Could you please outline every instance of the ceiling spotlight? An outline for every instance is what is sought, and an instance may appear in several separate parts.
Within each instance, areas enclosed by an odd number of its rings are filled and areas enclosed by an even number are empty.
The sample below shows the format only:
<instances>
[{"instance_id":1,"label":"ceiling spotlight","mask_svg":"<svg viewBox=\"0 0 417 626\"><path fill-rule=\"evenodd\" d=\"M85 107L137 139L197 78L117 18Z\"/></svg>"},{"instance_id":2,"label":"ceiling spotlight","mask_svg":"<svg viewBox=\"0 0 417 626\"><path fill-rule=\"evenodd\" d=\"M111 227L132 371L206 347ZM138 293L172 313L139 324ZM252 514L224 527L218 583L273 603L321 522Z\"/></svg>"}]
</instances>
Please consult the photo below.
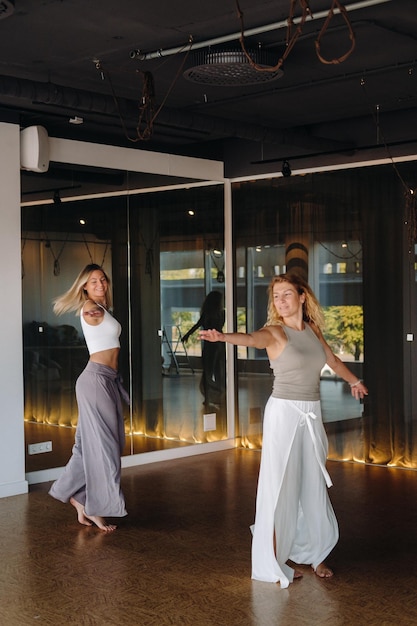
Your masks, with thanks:
<instances>
[{"instance_id":1,"label":"ceiling spotlight","mask_svg":"<svg viewBox=\"0 0 417 626\"><path fill-rule=\"evenodd\" d=\"M53 198L53 203L57 205L61 203L61 200L59 190L55 190Z\"/></svg>"},{"instance_id":2,"label":"ceiling spotlight","mask_svg":"<svg viewBox=\"0 0 417 626\"><path fill-rule=\"evenodd\" d=\"M82 225L86 225L86 220L84 218L80 218L79 220L79 224Z\"/></svg>"},{"instance_id":3,"label":"ceiling spotlight","mask_svg":"<svg viewBox=\"0 0 417 626\"><path fill-rule=\"evenodd\" d=\"M342 241L341 243L341 247L345 249L348 248L348 245L346 241Z\"/></svg>"},{"instance_id":4,"label":"ceiling spotlight","mask_svg":"<svg viewBox=\"0 0 417 626\"><path fill-rule=\"evenodd\" d=\"M288 161L289 160L284 160L282 166L282 175L285 177L290 177L292 172L291 169L290 165Z\"/></svg>"}]
</instances>

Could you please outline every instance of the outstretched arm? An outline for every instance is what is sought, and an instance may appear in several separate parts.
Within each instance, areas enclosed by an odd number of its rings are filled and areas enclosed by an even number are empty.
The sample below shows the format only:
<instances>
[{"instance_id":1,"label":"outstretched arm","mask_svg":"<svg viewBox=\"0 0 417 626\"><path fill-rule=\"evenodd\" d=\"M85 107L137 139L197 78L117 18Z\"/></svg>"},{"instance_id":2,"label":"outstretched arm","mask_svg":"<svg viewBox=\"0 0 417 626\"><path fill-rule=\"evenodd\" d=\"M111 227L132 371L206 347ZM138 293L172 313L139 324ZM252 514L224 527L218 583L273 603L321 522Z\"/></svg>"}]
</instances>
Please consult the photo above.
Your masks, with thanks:
<instances>
[{"instance_id":1,"label":"outstretched arm","mask_svg":"<svg viewBox=\"0 0 417 626\"><path fill-rule=\"evenodd\" d=\"M264 349L271 345L276 341L269 329L266 327L251 333L224 333L215 329L205 330L201 330L199 335L201 339L211 342L224 342L239 346L251 347L260 349Z\"/></svg>"},{"instance_id":2,"label":"outstretched arm","mask_svg":"<svg viewBox=\"0 0 417 626\"><path fill-rule=\"evenodd\" d=\"M201 325L201 320L202 322L201 316L200 318L195 325L194 323L191 329L189 329L185 335L183 337L183 342L187 342L189 338Z\"/></svg>"}]
</instances>

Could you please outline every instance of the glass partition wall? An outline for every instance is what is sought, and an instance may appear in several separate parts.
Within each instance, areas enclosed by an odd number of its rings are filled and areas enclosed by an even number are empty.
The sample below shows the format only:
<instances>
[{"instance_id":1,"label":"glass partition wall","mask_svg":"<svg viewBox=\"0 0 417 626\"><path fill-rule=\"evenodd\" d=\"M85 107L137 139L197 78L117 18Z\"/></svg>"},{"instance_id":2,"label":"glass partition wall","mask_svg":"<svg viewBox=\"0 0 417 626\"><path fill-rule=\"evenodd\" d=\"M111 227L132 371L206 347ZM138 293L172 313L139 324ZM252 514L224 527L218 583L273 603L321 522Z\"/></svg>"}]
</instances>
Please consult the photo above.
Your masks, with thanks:
<instances>
[{"instance_id":1,"label":"glass partition wall","mask_svg":"<svg viewBox=\"0 0 417 626\"><path fill-rule=\"evenodd\" d=\"M59 467L69 458L77 422L75 381L89 360L78 317L71 313L58 318L53 313L53 299L67 290L82 267L93 262L102 266L112 280L113 312L122 325L120 364L121 375L131 397L131 407L125 406L126 455L223 440L227 438L226 407L225 353L209 355L199 341L197 329L185 336L199 320L206 295L218 294L217 306L223 319L225 314L225 293L223 187L219 185L207 190L170 192L22 207L22 271L24 358L25 427L26 445L50 441L52 450L49 454L27 455L27 471Z\"/></svg>"},{"instance_id":2,"label":"glass partition wall","mask_svg":"<svg viewBox=\"0 0 417 626\"><path fill-rule=\"evenodd\" d=\"M303 272L324 307L326 324L325 337L334 351L369 387L369 395L362 404L352 399L349 387L328 368L321 370L321 386L324 422L329 440L330 459L354 461L417 468L417 407L415 391L417 326L415 276L416 203L417 173L415 161L393 164L235 184L233 197L234 233L236 247L237 289L236 323L239 328L250 330L261 326L266 318L266 287L272 275L283 267ZM238 351L238 391L241 445L257 449L261 446L263 409L272 387L272 377L264 353Z\"/></svg>"},{"instance_id":3,"label":"glass partition wall","mask_svg":"<svg viewBox=\"0 0 417 626\"><path fill-rule=\"evenodd\" d=\"M154 194L150 197L138 197L136 210L143 222L138 232L143 232L145 208L155 217L156 231L148 234L150 242L157 232L158 242L157 250L151 253L153 258L158 258L158 270L155 274L159 301L158 307L159 371L162 388L163 407L158 434L166 441L185 444L204 443L227 438L225 354L219 356L216 350L210 351L199 339L198 330L204 323L202 314L214 300L215 313L224 319L225 312L224 221L223 196L223 186L214 186L209 188ZM139 247L145 243L139 233Z\"/></svg>"},{"instance_id":4,"label":"glass partition wall","mask_svg":"<svg viewBox=\"0 0 417 626\"><path fill-rule=\"evenodd\" d=\"M212 297L216 303L218 327L233 319L236 330L249 331L261 327L266 321L267 287L273 275L295 269L304 273L323 306L326 320L325 336L332 348L368 386L371 393L363 404L352 400L349 387L326 366L320 373L324 420L329 439L329 458L411 467L417 467L415 376L417 323L415 313L415 266L414 243L410 246L410 225L415 217L406 211L403 187L392 167L384 166L232 183L232 217L233 251L225 244L224 187L220 185L42 206L27 206L22 208L22 283L23 287L25 426L27 444L52 441L51 454L27 456L27 471L62 466L70 455L77 415L74 391L75 380L88 359L77 316L53 317L52 299L67 289L80 269L92 261L102 265L113 281L114 313L123 326L120 371L132 398L131 408L125 408L127 441L125 455L226 440L234 418L238 445L256 450L261 448L263 410L272 387L272 374L264 351L239 348L227 353L231 360L226 362L225 350L207 350L197 335ZM416 185L413 163L397 166L403 177ZM225 257L233 252L233 263L226 268ZM234 302L232 313L227 296L232 289ZM227 416L226 407L236 406L235 414Z\"/></svg>"}]
</instances>

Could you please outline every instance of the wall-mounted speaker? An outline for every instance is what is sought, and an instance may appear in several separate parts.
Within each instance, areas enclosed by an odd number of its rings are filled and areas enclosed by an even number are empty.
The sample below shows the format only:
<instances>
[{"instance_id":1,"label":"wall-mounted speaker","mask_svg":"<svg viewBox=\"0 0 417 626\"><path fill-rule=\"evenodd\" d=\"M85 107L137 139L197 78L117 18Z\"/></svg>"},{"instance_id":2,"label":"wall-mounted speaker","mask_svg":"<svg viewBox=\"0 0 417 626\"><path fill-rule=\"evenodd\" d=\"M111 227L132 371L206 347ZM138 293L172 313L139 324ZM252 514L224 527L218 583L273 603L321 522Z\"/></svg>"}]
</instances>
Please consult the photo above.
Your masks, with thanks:
<instances>
[{"instance_id":1,"label":"wall-mounted speaker","mask_svg":"<svg viewBox=\"0 0 417 626\"><path fill-rule=\"evenodd\" d=\"M20 160L21 168L27 170L37 172L46 172L49 167L49 139L47 131L43 126L30 126L20 131Z\"/></svg>"}]
</instances>

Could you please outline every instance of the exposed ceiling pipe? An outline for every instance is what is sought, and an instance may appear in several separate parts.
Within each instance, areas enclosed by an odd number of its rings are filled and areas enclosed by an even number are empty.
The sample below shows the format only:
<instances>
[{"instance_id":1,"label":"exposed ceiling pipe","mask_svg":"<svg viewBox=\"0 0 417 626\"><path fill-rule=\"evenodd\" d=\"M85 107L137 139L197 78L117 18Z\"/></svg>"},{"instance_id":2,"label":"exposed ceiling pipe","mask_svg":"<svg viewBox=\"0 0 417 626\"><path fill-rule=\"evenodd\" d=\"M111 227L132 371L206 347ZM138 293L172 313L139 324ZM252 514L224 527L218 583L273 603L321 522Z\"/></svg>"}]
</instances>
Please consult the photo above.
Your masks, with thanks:
<instances>
[{"instance_id":1,"label":"exposed ceiling pipe","mask_svg":"<svg viewBox=\"0 0 417 626\"><path fill-rule=\"evenodd\" d=\"M164 107L160 112L154 126L165 125L203 133L210 133L221 138L233 137L243 139L281 145L291 143L303 148L319 150L334 149L342 151L349 150L352 146L331 140L322 140L314 136L304 129L299 129L287 131L271 129L257 124L245 124L215 117ZM75 109L78 114L90 113L112 117L112 123L119 118L113 97L101 94L64 87L48 83L39 83L28 80L5 76L0 76L0 94L17 100L28 101L32 104L55 106L60 108L63 116L66 109L69 116ZM137 122L137 102L119 98L118 102L125 124L134 129Z\"/></svg>"},{"instance_id":2,"label":"exposed ceiling pipe","mask_svg":"<svg viewBox=\"0 0 417 626\"><path fill-rule=\"evenodd\" d=\"M386 150L390 148L401 147L409 145L417 144L417 136L416 138L400 141L392 142L385 144L375 144L357 147L355 149L354 153L356 154L362 152L373 150ZM296 155L292 155L289 159L292 162L300 160L339 154L339 151L330 150L330 151ZM273 158L251 161L251 165L264 164L269 164L277 162L282 162L285 158L285 156L278 156Z\"/></svg>"},{"instance_id":3,"label":"exposed ceiling pipe","mask_svg":"<svg viewBox=\"0 0 417 626\"><path fill-rule=\"evenodd\" d=\"M182 45L181 46L164 50L160 49L156 51L147 53L140 50L132 50L129 56L133 59L138 58L142 61L169 56L176 55L182 52L187 52L189 47ZM231 34L199 42L194 42L191 35L189 41L191 48L194 50L239 40L241 33L240 31ZM287 19L279 22L275 22L267 25L245 30L245 36L248 37L286 28L289 25ZM390 2L392 0L364 0L348 5L344 5L345 11L354 11ZM327 17L330 11L326 10L313 14L314 19L323 19ZM301 22L301 17L292 19L295 25ZM340 14L340 10L336 8L333 13Z\"/></svg>"}]
</instances>

